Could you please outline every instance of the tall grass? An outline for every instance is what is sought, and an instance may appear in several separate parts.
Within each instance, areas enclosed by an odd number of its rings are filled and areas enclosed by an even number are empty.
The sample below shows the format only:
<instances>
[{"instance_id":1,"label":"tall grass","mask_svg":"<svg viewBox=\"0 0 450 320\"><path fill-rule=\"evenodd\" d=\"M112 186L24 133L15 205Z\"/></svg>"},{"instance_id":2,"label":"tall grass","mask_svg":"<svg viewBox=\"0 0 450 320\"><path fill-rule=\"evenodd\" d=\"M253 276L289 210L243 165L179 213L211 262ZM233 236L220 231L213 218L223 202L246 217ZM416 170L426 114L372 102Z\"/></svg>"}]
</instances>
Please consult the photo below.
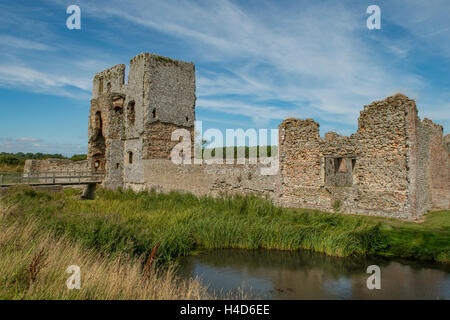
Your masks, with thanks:
<instances>
[{"instance_id":1,"label":"tall grass","mask_svg":"<svg viewBox=\"0 0 450 320\"><path fill-rule=\"evenodd\" d=\"M50 230L57 236L64 236L79 241L83 246L96 249L100 252L115 255L125 252L135 256L148 255L158 242L159 246L155 259L160 262L170 261L177 257L187 255L198 249L228 248L296 250L302 248L337 256L367 255L377 251L385 246L385 240L378 223L371 223L362 218L349 219L343 215L332 214L311 210L294 211L274 206L271 202L254 196L212 197L197 198L191 194L144 192L98 190L96 199L92 201L81 201L75 190L64 194L50 194L25 188L16 188L9 191L2 199L3 203L13 207L9 210L16 220L28 216L34 216L43 227Z\"/></svg>"},{"instance_id":2,"label":"tall grass","mask_svg":"<svg viewBox=\"0 0 450 320\"><path fill-rule=\"evenodd\" d=\"M144 272L142 268L143 262L143 256L135 257L123 252L118 252L114 255L104 255L93 249L87 249L78 241L70 241L65 237L56 238L41 226L42 221L34 216L24 216L18 219L13 219L14 213L3 208L0 214L0 299L194 299L209 298L205 288L200 286L199 282L194 280L186 281L176 280L173 266L165 266L164 270L151 265ZM66 281L70 275L65 272L69 265L76 265L80 267L81 273L81 288L70 290L66 287Z\"/></svg>"}]
</instances>

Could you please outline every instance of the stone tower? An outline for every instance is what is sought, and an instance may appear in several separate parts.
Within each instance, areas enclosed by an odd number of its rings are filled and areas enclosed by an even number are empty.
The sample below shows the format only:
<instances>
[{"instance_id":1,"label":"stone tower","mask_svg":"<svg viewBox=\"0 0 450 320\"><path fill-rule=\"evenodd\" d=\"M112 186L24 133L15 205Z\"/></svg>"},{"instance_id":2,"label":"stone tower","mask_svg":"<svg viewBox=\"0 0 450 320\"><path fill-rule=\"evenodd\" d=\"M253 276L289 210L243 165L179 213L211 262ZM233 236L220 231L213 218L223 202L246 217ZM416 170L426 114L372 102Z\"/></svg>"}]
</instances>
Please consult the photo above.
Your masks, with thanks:
<instances>
[{"instance_id":1,"label":"stone tower","mask_svg":"<svg viewBox=\"0 0 450 320\"><path fill-rule=\"evenodd\" d=\"M195 114L195 67L193 63L187 63L148 53L141 53L130 60L128 83L125 83L125 65L121 64L97 73L94 77L89 123L88 166L91 171L105 171L104 186L113 189L120 187L138 190L144 187L143 160L148 159L169 159L171 149L176 142L171 141L171 132L178 128L184 128L190 131L193 137Z\"/></svg>"}]
</instances>

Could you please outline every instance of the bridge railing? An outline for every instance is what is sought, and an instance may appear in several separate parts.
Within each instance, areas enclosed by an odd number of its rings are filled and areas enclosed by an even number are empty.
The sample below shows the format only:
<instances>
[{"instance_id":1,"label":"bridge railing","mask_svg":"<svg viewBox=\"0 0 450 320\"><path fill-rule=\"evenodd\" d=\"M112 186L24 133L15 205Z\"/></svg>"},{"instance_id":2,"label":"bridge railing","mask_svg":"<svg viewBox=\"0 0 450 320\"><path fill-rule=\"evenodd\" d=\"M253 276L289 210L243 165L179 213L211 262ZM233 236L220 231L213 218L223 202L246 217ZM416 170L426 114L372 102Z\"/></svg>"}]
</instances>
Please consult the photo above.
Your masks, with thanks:
<instances>
[{"instance_id":1,"label":"bridge railing","mask_svg":"<svg viewBox=\"0 0 450 320\"><path fill-rule=\"evenodd\" d=\"M58 172L36 172L30 173L0 172L0 186L10 185L29 184L35 185L42 184L84 184L94 182L99 182L103 180L104 174L103 172L88 172L64 171Z\"/></svg>"}]
</instances>

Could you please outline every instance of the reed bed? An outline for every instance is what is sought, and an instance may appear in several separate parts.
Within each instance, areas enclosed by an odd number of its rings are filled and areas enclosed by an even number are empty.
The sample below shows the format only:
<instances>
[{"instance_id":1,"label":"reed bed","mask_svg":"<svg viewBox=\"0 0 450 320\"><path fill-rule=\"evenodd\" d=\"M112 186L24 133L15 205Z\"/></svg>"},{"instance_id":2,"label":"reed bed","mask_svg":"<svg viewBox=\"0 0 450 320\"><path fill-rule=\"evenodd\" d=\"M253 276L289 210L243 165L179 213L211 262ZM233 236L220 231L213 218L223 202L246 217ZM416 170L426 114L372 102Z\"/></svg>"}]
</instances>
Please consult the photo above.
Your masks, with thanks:
<instances>
[{"instance_id":1,"label":"reed bed","mask_svg":"<svg viewBox=\"0 0 450 320\"><path fill-rule=\"evenodd\" d=\"M94 248L98 252L113 256L125 253L137 257L148 257L157 244L159 248L152 259L157 264L169 262L202 249L236 248L243 249L268 249L291 250L306 249L339 257L370 255L397 256L445 262L449 262L450 222L448 211L432 213L423 224L383 218L320 212L316 210L278 208L268 200L253 196L196 197L190 194L145 192L98 190L94 201L81 201L77 190L66 190L61 194L51 194L21 187L10 189L0 200L5 205L10 206L9 214L15 221L33 216L39 225L58 237L62 236L76 241L85 248Z\"/></svg>"}]
</instances>

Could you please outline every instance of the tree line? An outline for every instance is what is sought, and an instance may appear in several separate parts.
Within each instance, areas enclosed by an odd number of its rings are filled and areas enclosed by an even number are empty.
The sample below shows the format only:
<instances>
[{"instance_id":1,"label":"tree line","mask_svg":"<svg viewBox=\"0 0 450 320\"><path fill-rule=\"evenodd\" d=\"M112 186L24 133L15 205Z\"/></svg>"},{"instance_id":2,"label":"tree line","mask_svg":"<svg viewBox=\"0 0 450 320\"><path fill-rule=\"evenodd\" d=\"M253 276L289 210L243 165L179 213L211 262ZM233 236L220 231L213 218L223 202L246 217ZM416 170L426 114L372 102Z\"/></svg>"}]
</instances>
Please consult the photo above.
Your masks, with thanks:
<instances>
[{"instance_id":1,"label":"tree line","mask_svg":"<svg viewBox=\"0 0 450 320\"><path fill-rule=\"evenodd\" d=\"M23 165L27 159L31 159L40 160L52 158L61 159L68 159L74 161L79 161L88 159L86 154L76 154L71 157L66 157L60 154L56 154L34 153L26 153L20 152L16 153L12 153L0 152L0 164L13 165Z\"/></svg>"}]
</instances>

